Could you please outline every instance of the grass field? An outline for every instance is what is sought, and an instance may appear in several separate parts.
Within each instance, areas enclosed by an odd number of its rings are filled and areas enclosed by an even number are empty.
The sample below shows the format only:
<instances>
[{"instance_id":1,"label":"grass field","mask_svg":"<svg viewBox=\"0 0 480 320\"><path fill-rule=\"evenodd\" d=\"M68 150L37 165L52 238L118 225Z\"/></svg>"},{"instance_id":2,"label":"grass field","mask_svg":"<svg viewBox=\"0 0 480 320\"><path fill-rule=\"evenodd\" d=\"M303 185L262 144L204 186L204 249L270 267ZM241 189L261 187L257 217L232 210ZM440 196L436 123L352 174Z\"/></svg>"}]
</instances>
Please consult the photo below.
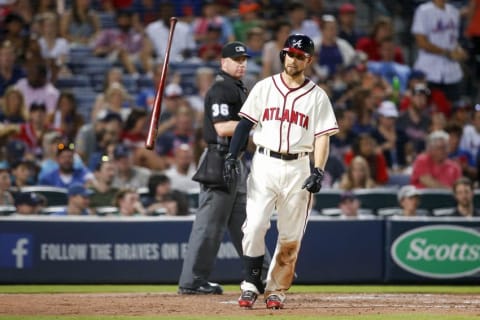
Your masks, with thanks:
<instances>
[{"instance_id":1,"label":"grass field","mask_svg":"<svg viewBox=\"0 0 480 320\"><path fill-rule=\"evenodd\" d=\"M465 294L480 294L480 286L456 285L458 286L432 285L293 285L289 292L310 293L442 293ZM0 293L100 293L114 293L169 292L173 293L177 291L178 285L0 285ZM239 292L239 285L223 285L224 291Z\"/></svg>"},{"instance_id":2,"label":"grass field","mask_svg":"<svg viewBox=\"0 0 480 320\"><path fill-rule=\"evenodd\" d=\"M290 320L295 319L310 320L314 319L347 320L378 320L382 319L403 320L445 320L480 319L480 305L478 315L474 316L451 314L404 313L391 315L380 314L337 316L284 315L277 313L249 314L245 316L229 315L230 316L219 315L205 317L192 315L188 316L175 316L170 314L155 316L115 316L101 315L90 316L82 315L28 316L6 315L2 314L2 296L0 296L0 320L88 320L92 319L105 320L130 320L199 319L203 320L208 319L222 320L233 319L261 319ZM379 285L294 285L289 292L296 293L351 294L373 293L384 294L394 293L399 294L461 294L470 295L480 300L480 286L455 286L433 285L423 286L417 285L413 286L405 285L398 286L388 285L383 286ZM177 289L176 285L0 285L0 295L30 294L35 295L40 294L91 293L174 293ZM223 287L227 293L238 293L238 285L227 285Z\"/></svg>"}]
</instances>

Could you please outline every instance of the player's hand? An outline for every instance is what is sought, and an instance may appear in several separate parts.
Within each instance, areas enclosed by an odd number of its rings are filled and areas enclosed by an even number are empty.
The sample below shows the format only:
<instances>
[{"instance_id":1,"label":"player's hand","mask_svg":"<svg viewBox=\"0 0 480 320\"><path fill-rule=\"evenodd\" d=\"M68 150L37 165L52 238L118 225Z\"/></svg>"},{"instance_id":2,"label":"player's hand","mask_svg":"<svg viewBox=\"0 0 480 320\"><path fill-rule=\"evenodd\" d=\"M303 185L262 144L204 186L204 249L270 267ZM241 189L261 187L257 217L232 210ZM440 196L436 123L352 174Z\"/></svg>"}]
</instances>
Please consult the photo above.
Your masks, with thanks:
<instances>
[{"instance_id":1,"label":"player's hand","mask_svg":"<svg viewBox=\"0 0 480 320\"><path fill-rule=\"evenodd\" d=\"M321 188L324 175L324 171L320 168L314 168L313 172L312 173L305 181L302 187L302 189L306 188L310 193L315 193L319 192Z\"/></svg>"},{"instance_id":2,"label":"player's hand","mask_svg":"<svg viewBox=\"0 0 480 320\"><path fill-rule=\"evenodd\" d=\"M455 49L450 52L450 56L452 60L458 61L460 62L464 61L468 59L468 55L467 53L462 47L458 46Z\"/></svg>"},{"instance_id":3,"label":"player's hand","mask_svg":"<svg viewBox=\"0 0 480 320\"><path fill-rule=\"evenodd\" d=\"M223 173L224 181L228 184L232 184L240 174L240 167L239 160L234 157L233 157L231 153L228 153L225 158L224 168L223 169Z\"/></svg>"}]
</instances>

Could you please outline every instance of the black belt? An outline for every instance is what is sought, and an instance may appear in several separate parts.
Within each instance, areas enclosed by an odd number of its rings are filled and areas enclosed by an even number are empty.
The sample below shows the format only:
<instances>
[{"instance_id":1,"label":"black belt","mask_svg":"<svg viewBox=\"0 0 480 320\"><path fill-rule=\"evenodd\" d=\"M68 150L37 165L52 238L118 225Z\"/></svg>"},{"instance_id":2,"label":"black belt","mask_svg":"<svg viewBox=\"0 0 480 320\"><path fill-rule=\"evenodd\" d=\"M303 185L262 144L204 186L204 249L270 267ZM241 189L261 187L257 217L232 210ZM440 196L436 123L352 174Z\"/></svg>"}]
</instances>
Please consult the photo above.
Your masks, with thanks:
<instances>
[{"instance_id":1,"label":"black belt","mask_svg":"<svg viewBox=\"0 0 480 320\"><path fill-rule=\"evenodd\" d=\"M267 149L263 147L258 147L258 152L271 157L283 160L287 160L287 161L291 160L295 160L308 154L307 152L298 153L294 154L284 153L280 153Z\"/></svg>"},{"instance_id":2,"label":"black belt","mask_svg":"<svg viewBox=\"0 0 480 320\"><path fill-rule=\"evenodd\" d=\"M208 144L207 148L209 149L207 150L218 150L218 151L227 153L229 151L229 147L228 145L212 144Z\"/></svg>"}]
</instances>

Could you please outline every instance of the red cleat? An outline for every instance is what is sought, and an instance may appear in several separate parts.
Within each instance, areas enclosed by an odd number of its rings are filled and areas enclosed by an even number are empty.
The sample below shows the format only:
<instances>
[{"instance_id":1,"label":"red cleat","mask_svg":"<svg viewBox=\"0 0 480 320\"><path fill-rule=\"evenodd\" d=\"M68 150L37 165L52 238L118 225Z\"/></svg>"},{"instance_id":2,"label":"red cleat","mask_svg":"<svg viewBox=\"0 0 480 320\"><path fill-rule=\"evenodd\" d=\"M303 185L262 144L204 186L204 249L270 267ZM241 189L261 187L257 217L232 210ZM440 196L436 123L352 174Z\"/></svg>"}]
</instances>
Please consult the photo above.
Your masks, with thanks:
<instances>
[{"instance_id":1,"label":"red cleat","mask_svg":"<svg viewBox=\"0 0 480 320\"><path fill-rule=\"evenodd\" d=\"M270 295L266 300L266 305L267 309L282 309L284 305L280 297L276 295Z\"/></svg>"},{"instance_id":2,"label":"red cleat","mask_svg":"<svg viewBox=\"0 0 480 320\"><path fill-rule=\"evenodd\" d=\"M254 291L246 290L247 291L243 291L239 299L238 300L239 306L243 308L252 308L254 304L257 299L258 295Z\"/></svg>"}]
</instances>

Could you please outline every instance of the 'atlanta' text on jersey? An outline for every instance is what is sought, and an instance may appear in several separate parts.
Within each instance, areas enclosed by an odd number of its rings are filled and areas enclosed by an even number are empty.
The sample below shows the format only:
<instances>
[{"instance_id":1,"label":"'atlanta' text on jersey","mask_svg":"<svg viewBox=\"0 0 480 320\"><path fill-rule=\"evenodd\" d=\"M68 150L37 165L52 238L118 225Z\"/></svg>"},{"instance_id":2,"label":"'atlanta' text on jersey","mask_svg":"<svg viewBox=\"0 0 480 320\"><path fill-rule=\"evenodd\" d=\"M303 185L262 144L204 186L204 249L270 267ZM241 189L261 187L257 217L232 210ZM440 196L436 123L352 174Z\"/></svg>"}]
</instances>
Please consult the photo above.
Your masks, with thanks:
<instances>
[{"instance_id":1,"label":"'atlanta' text on jersey","mask_svg":"<svg viewBox=\"0 0 480 320\"><path fill-rule=\"evenodd\" d=\"M262 121L286 121L293 124L298 125L308 130L309 120L309 116L299 112L291 111L288 109L283 110L283 115L280 108L276 107L271 107L269 108L265 108L262 119Z\"/></svg>"}]
</instances>

